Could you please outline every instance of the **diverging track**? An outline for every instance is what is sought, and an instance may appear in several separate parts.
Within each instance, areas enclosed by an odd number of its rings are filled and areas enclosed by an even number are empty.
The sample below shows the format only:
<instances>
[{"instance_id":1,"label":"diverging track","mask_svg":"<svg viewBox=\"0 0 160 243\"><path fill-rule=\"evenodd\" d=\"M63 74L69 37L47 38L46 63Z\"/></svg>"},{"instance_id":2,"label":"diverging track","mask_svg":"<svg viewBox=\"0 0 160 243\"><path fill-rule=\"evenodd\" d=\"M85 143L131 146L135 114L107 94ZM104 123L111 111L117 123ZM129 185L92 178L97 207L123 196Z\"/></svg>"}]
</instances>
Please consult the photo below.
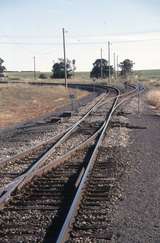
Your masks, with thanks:
<instances>
[{"instance_id":1,"label":"diverging track","mask_svg":"<svg viewBox=\"0 0 160 243\"><path fill-rule=\"evenodd\" d=\"M24 173L3 189L2 195L0 200L2 209L1 214L2 222L0 222L0 228L1 242L44 242L64 242L69 239L75 241L83 236L84 230L83 225L85 210L94 211L95 208L88 208L89 205L94 206L97 197L97 207L103 204L104 199L108 192L114 178L110 174L106 175L105 171L107 170L105 161L101 160L99 151L103 151L102 142L104 137L112 115L116 108L122 103L135 94L135 87L131 92L124 96L120 96L119 90L114 89L115 95L108 100L107 105L103 97L80 121L72 127L48 150L47 154L44 154L28 171ZM70 138L69 145L70 149L64 150L60 147L64 141L68 141L69 136ZM105 211L102 207L103 214L98 216L99 219L105 217ZM62 149L62 153L55 158L56 154ZM91 224L92 218L88 213L88 218ZM85 135L80 144L82 134ZM76 140L76 145L72 146L71 145ZM79 135L80 139L75 140ZM97 107L99 112L92 112L96 111ZM74 137L70 137L72 133ZM103 238L101 234L101 239L107 239Z\"/></svg>"},{"instance_id":2,"label":"diverging track","mask_svg":"<svg viewBox=\"0 0 160 243\"><path fill-rule=\"evenodd\" d=\"M115 178L110 178L108 169L105 161L99 159L101 153L100 149L107 129L113 113L119 106L130 98L130 95L135 95L136 90L137 90L135 86L132 86L133 90L124 95L120 95L120 93L117 89L117 95L109 112L104 123L104 126L96 144L91 157L80 182L73 201L71 206L56 242L59 243L71 241L76 242L96 242L100 240L104 242L111 239L112 235L107 233L105 233L107 224L105 224L106 220L106 213L101 205L103 205L109 195L110 188ZM95 180L95 176L98 172L98 180ZM97 216L92 216L92 210ZM104 225L101 223L104 219ZM98 228L100 232L96 232ZM112 172L112 165L110 169ZM90 210L90 213L86 212ZM118 98L120 100L118 103ZM98 207L95 209L96 205ZM107 212L107 206L106 209Z\"/></svg>"},{"instance_id":3,"label":"diverging track","mask_svg":"<svg viewBox=\"0 0 160 243\"><path fill-rule=\"evenodd\" d=\"M29 150L0 163L1 170L0 175L0 194L3 195L0 199L0 203L4 201L4 198L7 198L10 193L17 185L23 179L34 170L40 167L46 163L48 163L49 159L55 160L62 156L62 155L75 147L84 141L98 130L102 123L104 118L104 114L101 114L100 120L95 119L95 123L90 124L90 123L95 115L95 111L104 100L108 94L104 93L92 107L72 126L49 140ZM52 158L49 157L52 156Z\"/></svg>"}]
</instances>

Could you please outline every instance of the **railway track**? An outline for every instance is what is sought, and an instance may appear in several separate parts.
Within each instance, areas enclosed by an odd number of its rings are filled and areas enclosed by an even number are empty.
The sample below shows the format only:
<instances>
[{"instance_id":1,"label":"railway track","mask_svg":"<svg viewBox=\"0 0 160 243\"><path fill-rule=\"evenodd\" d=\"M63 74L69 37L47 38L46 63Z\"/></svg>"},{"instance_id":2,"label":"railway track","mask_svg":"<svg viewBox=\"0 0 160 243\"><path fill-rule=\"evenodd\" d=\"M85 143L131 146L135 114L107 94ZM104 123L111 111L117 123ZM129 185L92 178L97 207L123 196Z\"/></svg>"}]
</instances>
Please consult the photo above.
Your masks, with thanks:
<instances>
[{"instance_id":1,"label":"railway track","mask_svg":"<svg viewBox=\"0 0 160 243\"><path fill-rule=\"evenodd\" d=\"M92 171L87 182L85 192L81 201L81 204L74 220L75 220L69 232L68 238L70 242L105 242L112 239L112 232L110 228L110 219L108 211L109 211L109 203L111 199L111 191L113 191L115 184L115 180L117 179L116 166L116 161L106 155L106 151L102 145L99 149L99 155L96 160Z\"/></svg>"},{"instance_id":2,"label":"railway track","mask_svg":"<svg viewBox=\"0 0 160 243\"><path fill-rule=\"evenodd\" d=\"M63 205L63 211L67 210L72 199L75 188L73 186L78 175L79 170L81 169L83 160L87 152L84 150L76 154L71 158L69 163L65 163L61 166L60 166L55 170L51 171L44 176L38 178L34 180L30 186L26 188L23 192L16 194L12 201L8 204L6 209L2 213L3 222L1 225L0 233L2 241L1 242L41 242L45 236L45 232L48 227L51 223L52 219L55 218L58 212L62 213L61 208ZM64 202L67 196L67 203ZM10 214L13 216L10 218Z\"/></svg>"},{"instance_id":3,"label":"railway track","mask_svg":"<svg viewBox=\"0 0 160 243\"><path fill-rule=\"evenodd\" d=\"M51 139L50 140L32 148L25 152L23 152L14 157L0 163L1 170L0 175L0 186L1 190L0 191L3 196L7 192L11 185L19 179L23 178L27 172L36 167L41 165L45 162L46 163L49 156L52 154L52 159L57 158L68 151L72 148L73 149L76 140L76 146L85 140L101 126L101 121L99 121L99 124L95 122L94 124L90 125L89 123L93 118L95 113L94 111L101 103L108 94L104 94L77 122L72 126ZM3 201L3 198L0 198L0 202ZM85 122L88 118L89 116L89 121ZM102 122L103 120L102 116L101 118ZM65 141L65 145L64 144ZM64 147L65 146L65 150Z\"/></svg>"},{"instance_id":4,"label":"railway track","mask_svg":"<svg viewBox=\"0 0 160 243\"><path fill-rule=\"evenodd\" d=\"M7 158L15 156L17 154L27 150L34 146L35 146L42 142L50 139L54 136L70 127L83 115L89 107L92 106L101 94L105 92L104 87L96 86L95 93L94 97L96 97L93 101L93 95L89 95L81 100L76 100L74 108L78 109L79 112L73 112L71 117L67 117L64 111L72 109L74 107L65 107L60 111L55 111L55 112L39 118L31 121L28 121L27 124L20 124L13 129L5 129L0 131L0 145L1 149L0 154L0 163L4 161ZM92 91L93 89L92 85L85 85L73 84L68 86L72 88L81 89ZM85 104L89 102L90 103L84 107L84 102ZM49 86L53 87L56 85L51 85ZM15 151L15 147L17 148ZM38 84L41 85L43 84Z\"/></svg>"},{"instance_id":5,"label":"railway track","mask_svg":"<svg viewBox=\"0 0 160 243\"><path fill-rule=\"evenodd\" d=\"M42 163L41 166L32 166L30 170L18 177L2 195L0 204L4 207L1 213L3 220L0 224L0 233L2 242L44 242L64 242L67 240L75 242L82 237L82 242L90 236L90 232L94 231L94 225L91 226L91 221L97 217L101 221L105 220L106 214L103 205L105 205L109 190L114 180L114 176L110 172L106 175L107 170L105 160L98 154L103 154L103 149L102 142L110 121L112 115L118 106L128 99L130 94L134 94L132 90L125 97L119 95L119 91L115 88L116 96L111 98L112 102L108 104L101 102L101 116L99 109L94 117L91 111L84 119L86 124L83 123L83 130L82 126L78 128L81 135L87 131L87 136L78 146L66 151L66 154L57 159L57 168L53 163L53 158L51 157L49 163ZM99 125L95 126L95 117L101 117ZM108 236L101 234L100 239L106 240ZM93 217L89 214L87 219L87 210L93 213ZM101 214L96 214L97 208L101 209ZM94 124L93 128L89 126L92 121ZM51 148L49 155L53 152ZM64 136L60 137L64 141ZM71 127L72 131L76 128ZM61 166L58 166L60 160ZM81 208L79 206L82 200ZM120 100L118 104L118 97ZM73 141L76 140L74 136ZM110 168L112 172L112 166ZM21 188L21 190L16 190Z\"/></svg>"}]
</instances>

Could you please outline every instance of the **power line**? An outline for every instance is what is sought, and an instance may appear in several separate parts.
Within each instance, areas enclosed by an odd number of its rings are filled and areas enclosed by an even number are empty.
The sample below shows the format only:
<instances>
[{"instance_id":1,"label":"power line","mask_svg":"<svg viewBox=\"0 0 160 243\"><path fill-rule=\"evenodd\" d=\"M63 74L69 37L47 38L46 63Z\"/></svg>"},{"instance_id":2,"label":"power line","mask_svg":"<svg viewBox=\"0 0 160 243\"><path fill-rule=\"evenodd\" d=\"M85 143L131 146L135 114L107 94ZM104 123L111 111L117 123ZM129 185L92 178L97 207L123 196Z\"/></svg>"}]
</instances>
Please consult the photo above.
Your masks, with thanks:
<instances>
[{"instance_id":1,"label":"power line","mask_svg":"<svg viewBox=\"0 0 160 243\"><path fill-rule=\"evenodd\" d=\"M120 33L114 34L116 33L110 33L106 35L99 35L93 36L90 34L73 35L70 35L71 38L89 38L87 37L92 38L105 38L110 37L108 38L112 39L112 37L129 36L137 35L152 34L160 34L160 31L150 31L144 32L146 31L142 31L138 32ZM20 34L14 35L10 35L5 33L0 35L0 39L1 37L14 38L44 38L42 39L47 38L60 38L60 36L58 35L48 35L44 33L43 35L34 35L30 34L18 35Z\"/></svg>"},{"instance_id":2,"label":"power line","mask_svg":"<svg viewBox=\"0 0 160 243\"><path fill-rule=\"evenodd\" d=\"M60 42L54 42L56 43L52 42L0 42L0 45L28 45L32 46L39 45L62 45L62 43ZM153 38L153 39L135 40L122 40L112 41L113 44L128 43L146 42L153 41L160 41L160 38ZM68 40L67 45L89 45L100 44L104 44L107 42L103 41L99 41L87 42L80 42L82 41L74 42L69 42Z\"/></svg>"},{"instance_id":3,"label":"power line","mask_svg":"<svg viewBox=\"0 0 160 243\"><path fill-rule=\"evenodd\" d=\"M7 38L40 38L44 39L51 38L51 39L56 38L56 39L61 37L57 36L59 35L55 36L51 36L53 35L49 36L45 35L46 34L42 35L12 35L2 34L4 35L0 35L0 38L6 37Z\"/></svg>"}]
</instances>

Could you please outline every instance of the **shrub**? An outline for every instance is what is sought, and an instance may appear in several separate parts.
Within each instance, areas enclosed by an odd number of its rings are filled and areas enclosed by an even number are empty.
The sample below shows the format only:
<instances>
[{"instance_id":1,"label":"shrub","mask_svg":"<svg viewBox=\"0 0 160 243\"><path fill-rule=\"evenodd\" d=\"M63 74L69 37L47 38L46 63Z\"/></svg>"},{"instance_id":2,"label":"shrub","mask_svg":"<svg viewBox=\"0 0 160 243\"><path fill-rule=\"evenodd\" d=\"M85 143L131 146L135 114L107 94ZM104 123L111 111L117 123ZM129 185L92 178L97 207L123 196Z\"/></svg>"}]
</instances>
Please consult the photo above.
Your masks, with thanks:
<instances>
[{"instance_id":1,"label":"shrub","mask_svg":"<svg viewBox=\"0 0 160 243\"><path fill-rule=\"evenodd\" d=\"M146 94L147 100L149 104L156 107L156 108L160 108L160 90L152 90L150 91Z\"/></svg>"},{"instance_id":2,"label":"shrub","mask_svg":"<svg viewBox=\"0 0 160 243\"><path fill-rule=\"evenodd\" d=\"M40 79L47 79L47 76L43 73L42 72L39 76Z\"/></svg>"}]
</instances>

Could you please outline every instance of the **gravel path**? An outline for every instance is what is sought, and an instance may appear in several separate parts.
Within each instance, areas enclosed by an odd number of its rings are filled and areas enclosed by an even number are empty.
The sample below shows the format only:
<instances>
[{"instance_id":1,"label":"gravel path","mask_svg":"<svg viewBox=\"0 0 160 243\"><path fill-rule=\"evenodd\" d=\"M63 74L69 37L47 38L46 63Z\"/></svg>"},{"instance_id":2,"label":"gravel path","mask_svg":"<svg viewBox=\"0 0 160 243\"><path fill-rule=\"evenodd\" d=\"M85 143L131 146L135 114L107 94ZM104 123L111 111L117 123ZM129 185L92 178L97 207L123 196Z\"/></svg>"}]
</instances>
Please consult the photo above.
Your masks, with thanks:
<instances>
[{"instance_id":1,"label":"gravel path","mask_svg":"<svg viewBox=\"0 0 160 243\"><path fill-rule=\"evenodd\" d=\"M127 116L131 125L146 127L146 129L134 129L129 132L130 136L128 148L130 152L130 165L126 172L122 178L121 185L122 197L115 206L112 220L113 234L112 242L121 243L160 243L160 117L149 108L145 102L144 97L141 103L141 113L139 116L135 113L137 109L136 104L136 98L134 98L128 106L127 109L133 113Z\"/></svg>"}]
</instances>

